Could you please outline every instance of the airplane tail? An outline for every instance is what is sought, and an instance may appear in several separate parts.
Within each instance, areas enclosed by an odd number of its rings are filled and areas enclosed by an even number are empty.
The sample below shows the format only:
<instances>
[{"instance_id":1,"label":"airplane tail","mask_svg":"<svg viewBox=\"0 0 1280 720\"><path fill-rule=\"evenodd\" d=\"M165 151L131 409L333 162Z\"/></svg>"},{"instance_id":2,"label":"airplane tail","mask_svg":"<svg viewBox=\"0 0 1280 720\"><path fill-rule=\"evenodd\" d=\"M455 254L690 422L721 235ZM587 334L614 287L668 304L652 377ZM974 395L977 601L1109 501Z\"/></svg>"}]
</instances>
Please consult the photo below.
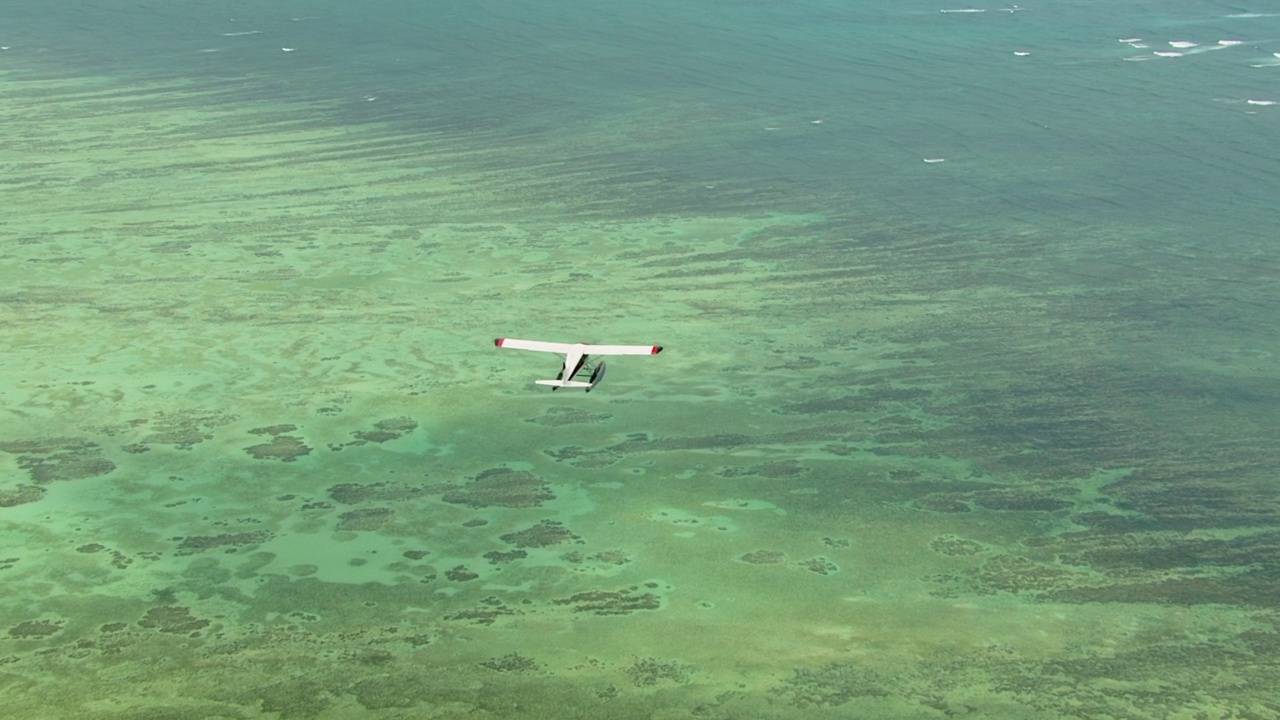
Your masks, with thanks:
<instances>
[{"instance_id":1,"label":"airplane tail","mask_svg":"<svg viewBox=\"0 0 1280 720\"><path fill-rule=\"evenodd\" d=\"M562 388L590 388L594 385L588 382L556 380L535 380L536 384L551 386L553 389Z\"/></svg>"}]
</instances>

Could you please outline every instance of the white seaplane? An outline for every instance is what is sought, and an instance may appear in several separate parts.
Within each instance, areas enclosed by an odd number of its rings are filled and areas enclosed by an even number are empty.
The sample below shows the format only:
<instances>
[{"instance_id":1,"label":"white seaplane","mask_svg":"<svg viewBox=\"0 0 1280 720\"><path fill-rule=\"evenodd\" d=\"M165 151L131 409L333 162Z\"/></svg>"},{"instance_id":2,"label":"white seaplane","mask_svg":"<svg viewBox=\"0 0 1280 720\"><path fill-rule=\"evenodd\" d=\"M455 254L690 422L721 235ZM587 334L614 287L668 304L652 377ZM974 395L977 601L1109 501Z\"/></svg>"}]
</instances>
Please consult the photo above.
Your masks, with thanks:
<instances>
[{"instance_id":1,"label":"white seaplane","mask_svg":"<svg viewBox=\"0 0 1280 720\"><path fill-rule=\"evenodd\" d=\"M551 386L553 391L559 388L580 388L589 393L603 378L605 373L605 362L601 359L591 370L588 381L573 380L587 365L589 358L595 356L620 355L656 355L664 348L656 345L605 345L578 343L559 343L507 338L496 338L495 347L557 353L564 355L563 367L556 379L545 379L535 380L537 384Z\"/></svg>"}]
</instances>

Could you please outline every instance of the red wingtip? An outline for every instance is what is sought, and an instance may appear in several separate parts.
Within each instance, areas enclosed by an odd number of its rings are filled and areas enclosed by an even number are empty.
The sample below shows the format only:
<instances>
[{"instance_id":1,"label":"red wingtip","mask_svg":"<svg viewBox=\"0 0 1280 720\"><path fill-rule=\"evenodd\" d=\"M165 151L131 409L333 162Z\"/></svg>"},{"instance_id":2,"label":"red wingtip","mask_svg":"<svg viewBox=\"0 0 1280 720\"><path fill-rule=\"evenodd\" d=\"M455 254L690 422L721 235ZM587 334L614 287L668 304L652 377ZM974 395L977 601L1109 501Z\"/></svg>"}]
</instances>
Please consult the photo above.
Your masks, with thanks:
<instances>
[{"instance_id":1,"label":"red wingtip","mask_svg":"<svg viewBox=\"0 0 1280 720\"><path fill-rule=\"evenodd\" d=\"M652 346L651 353L653 355L655 355L661 352L663 348L662 346Z\"/></svg>"},{"instance_id":2,"label":"red wingtip","mask_svg":"<svg viewBox=\"0 0 1280 720\"><path fill-rule=\"evenodd\" d=\"M502 347L505 340L505 338L497 338L494 342L495 346L500 348Z\"/></svg>"}]
</instances>

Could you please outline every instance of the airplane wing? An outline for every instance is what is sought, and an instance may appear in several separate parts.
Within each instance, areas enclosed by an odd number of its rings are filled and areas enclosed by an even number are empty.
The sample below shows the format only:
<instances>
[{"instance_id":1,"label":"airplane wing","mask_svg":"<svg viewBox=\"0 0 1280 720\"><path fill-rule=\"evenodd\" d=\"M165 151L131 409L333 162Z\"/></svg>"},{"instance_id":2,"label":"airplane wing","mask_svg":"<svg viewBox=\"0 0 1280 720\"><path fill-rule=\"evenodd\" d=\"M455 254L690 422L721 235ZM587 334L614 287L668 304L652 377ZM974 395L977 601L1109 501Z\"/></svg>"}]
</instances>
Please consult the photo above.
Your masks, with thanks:
<instances>
[{"instance_id":1,"label":"airplane wing","mask_svg":"<svg viewBox=\"0 0 1280 720\"><path fill-rule=\"evenodd\" d=\"M572 352L576 345L568 343L558 343L507 338L498 338L494 341L496 347L558 353L566 354Z\"/></svg>"},{"instance_id":2,"label":"airplane wing","mask_svg":"<svg viewBox=\"0 0 1280 720\"><path fill-rule=\"evenodd\" d=\"M650 355L657 354L662 351L662 346L650 345L598 345L588 344L582 346L583 352L589 355Z\"/></svg>"},{"instance_id":3,"label":"airplane wing","mask_svg":"<svg viewBox=\"0 0 1280 720\"><path fill-rule=\"evenodd\" d=\"M505 338L497 338L495 342L495 347L559 353L563 354L578 353L589 355L652 355L660 352L663 347L654 345L596 345L577 343L561 343Z\"/></svg>"}]
</instances>

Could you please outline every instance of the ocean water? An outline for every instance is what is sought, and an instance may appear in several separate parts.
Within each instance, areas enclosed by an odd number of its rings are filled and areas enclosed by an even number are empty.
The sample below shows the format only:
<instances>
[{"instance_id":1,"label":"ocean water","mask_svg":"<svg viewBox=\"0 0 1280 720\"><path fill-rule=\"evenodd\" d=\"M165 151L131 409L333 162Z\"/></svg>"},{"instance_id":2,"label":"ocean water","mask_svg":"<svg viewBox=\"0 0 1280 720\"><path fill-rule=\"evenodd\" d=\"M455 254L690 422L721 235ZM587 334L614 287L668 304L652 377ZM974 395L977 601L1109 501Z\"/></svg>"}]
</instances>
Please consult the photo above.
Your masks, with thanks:
<instances>
[{"instance_id":1,"label":"ocean water","mask_svg":"<svg viewBox=\"0 0 1280 720\"><path fill-rule=\"evenodd\" d=\"M1276 190L1280 170L1280 12L1264 2L1067 2L1021 5L907 1L391 2L11 2L0 12L0 696L7 718L1280 718L1280 355ZM534 385L559 371L559 357L493 347L498 337L664 345L660 356L612 358L607 379L589 395Z\"/></svg>"}]
</instances>

